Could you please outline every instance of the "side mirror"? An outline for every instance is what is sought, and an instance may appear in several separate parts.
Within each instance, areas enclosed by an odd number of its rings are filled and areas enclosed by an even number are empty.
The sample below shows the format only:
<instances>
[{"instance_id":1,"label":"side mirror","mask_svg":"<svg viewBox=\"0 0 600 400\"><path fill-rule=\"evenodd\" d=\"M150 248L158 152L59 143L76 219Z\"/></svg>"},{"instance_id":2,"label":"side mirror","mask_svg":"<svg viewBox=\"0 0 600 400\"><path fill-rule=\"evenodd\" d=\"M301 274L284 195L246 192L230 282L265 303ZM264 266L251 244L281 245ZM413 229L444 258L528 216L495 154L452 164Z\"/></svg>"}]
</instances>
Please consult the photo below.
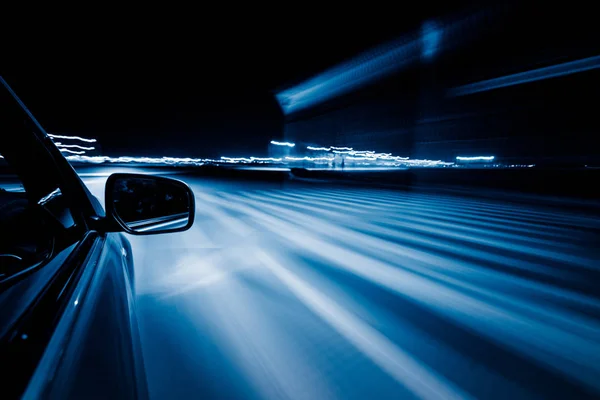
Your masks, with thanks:
<instances>
[{"instance_id":1,"label":"side mirror","mask_svg":"<svg viewBox=\"0 0 600 400\"><path fill-rule=\"evenodd\" d=\"M194 194L187 184L177 180L141 174L116 173L110 175L106 183L105 196L105 201L107 216L115 221L125 232L137 235L145 235L186 231L194 224L195 206Z\"/></svg>"}]
</instances>

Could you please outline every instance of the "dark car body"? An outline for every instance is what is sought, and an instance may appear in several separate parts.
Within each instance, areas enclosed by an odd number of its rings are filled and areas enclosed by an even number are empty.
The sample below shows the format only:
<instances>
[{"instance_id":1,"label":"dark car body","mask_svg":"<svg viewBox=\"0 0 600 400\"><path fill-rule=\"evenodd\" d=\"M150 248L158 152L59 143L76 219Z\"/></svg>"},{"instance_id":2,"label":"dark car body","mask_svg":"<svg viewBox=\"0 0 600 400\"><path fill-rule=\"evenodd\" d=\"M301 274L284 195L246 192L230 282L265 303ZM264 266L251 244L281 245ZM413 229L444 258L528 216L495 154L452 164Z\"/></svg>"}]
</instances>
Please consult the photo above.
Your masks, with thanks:
<instances>
[{"instance_id":1,"label":"dark car body","mask_svg":"<svg viewBox=\"0 0 600 400\"><path fill-rule=\"evenodd\" d=\"M23 398L27 399L50 398L139 398L147 398L147 388L136 316L133 260L131 245L121 233L102 228L110 225L101 204L90 192L70 164L43 129L0 76L0 135L11 140L2 140L1 154L16 172L24 188L24 193L0 192L4 204L12 206L20 202L33 205L36 213L45 213L43 228L36 228L37 217L32 218L32 227L7 224L2 233L2 247L12 240L13 231L20 230L26 235L41 236L40 230L50 232L51 247L25 266L15 268L1 267L8 272L0 274L0 359L3 375L0 398ZM0 252L0 257L6 265L12 265L10 257L22 258Z\"/></svg>"}]
</instances>

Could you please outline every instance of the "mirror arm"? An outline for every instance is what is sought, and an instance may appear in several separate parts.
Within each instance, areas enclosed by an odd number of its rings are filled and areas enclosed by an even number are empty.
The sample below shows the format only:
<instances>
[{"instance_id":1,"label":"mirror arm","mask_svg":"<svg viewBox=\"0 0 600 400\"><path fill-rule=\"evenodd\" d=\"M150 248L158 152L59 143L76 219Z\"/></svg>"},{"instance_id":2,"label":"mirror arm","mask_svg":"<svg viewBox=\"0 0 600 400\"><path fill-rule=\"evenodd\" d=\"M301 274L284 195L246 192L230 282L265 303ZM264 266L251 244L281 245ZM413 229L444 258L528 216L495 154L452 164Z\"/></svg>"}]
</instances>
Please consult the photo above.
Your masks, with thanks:
<instances>
[{"instance_id":1,"label":"mirror arm","mask_svg":"<svg viewBox=\"0 0 600 400\"><path fill-rule=\"evenodd\" d=\"M101 233L114 232L123 232L124 230L118 223L114 218L107 216L106 217L92 216L88 222L89 228L93 230L97 231Z\"/></svg>"}]
</instances>

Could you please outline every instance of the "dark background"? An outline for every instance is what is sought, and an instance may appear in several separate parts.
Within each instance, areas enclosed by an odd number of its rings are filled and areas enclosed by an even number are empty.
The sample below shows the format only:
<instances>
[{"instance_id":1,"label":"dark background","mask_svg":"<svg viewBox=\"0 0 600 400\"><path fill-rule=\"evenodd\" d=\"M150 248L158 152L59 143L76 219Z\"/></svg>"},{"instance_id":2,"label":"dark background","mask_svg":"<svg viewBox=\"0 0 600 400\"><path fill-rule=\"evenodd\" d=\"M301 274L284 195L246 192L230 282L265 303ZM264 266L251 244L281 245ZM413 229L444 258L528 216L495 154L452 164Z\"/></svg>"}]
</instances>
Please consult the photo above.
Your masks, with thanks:
<instances>
[{"instance_id":1,"label":"dark background","mask_svg":"<svg viewBox=\"0 0 600 400\"><path fill-rule=\"evenodd\" d=\"M413 158L452 161L458 156L494 155L499 162L508 164L599 165L600 127L596 110L600 94L600 75L597 69L459 97L449 96L449 88L600 55L600 31L589 8L576 3L556 5L525 3L519 5L487 6L473 12L452 13L439 20L442 28L453 21L465 21L450 35L442 34L440 50L430 62L415 62L386 78L352 93L290 116L286 128L286 140L314 145L348 146L358 149L392 153Z\"/></svg>"},{"instance_id":2,"label":"dark background","mask_svg":"<svg viewBox=\"0 0 600 400\"><path fill-rule=\"evenodd\" d=\"M12 34L6 48L3 75L48 132L97 138L104 155L217 157L266 154L269 140L283 138L284 117L272 95L279 89L288 87L381 43L418 30L425 20L457 18L488 9L487 31L466 33L463 41L473 43L439 60L434 67L419 66L334 103L333 110L355 104L354 109L334 118L346 120L358 110L364 115L359 129L327 140L324 132L315 133L329 144L354 141L359 145L400 154L437 157L438 153L431 144L426 151L416 151L420 142L465 139L454 126L428 129L438 135L432 140L414 126L422 116L423 100L433 115L438 110L420 96L424 87L443 88L591 55L597 50L597 29L591 8L576 4L506 3L499 4L462 1L440 4L362 4L331 7L291 4L285 7L243 9L232 5L220 10L120 10L97 10L84 17L70 19L68 23L51 20L48 26L31 23L29 35ZM551 104L552 113L569 108L566 126L576 119L590 131L588 118L579 118L581 108L594 103L568 100ZM536 92L491 97L502 107L512 102L511 95L542 106L548 97L545 84ZM568 87L580 100L597 92L586 76L575 90L570 82L552 89L552 94ZM453 102L451 113L469 112L478 113L486 107L496 110L498 104L483 105L472 97L465 102L476 102L477 108ZM380 113L387 107L395 115L399 104L402 110L401 122ZM297 134L304 140L315 130L310 124ZM487 135L477 124L468 128L474 136ZM565 135L539 128L547 137ZM382 135L366 135L366 131L382 131ZM545 121L550 126L556 126L556 121ZM445 108L439 114L450 114ZM591 115L587 107L583 115Z\"/></svg>"},{"instance_id":3,"label":"dark background","mask_svg":"<svg viewBox=\"0 0 600 400\"><path fill-rule=\"evenodd\" d=\"M227 5L221 8L133 10L98 10L66 20L43 18L15 28L6 47L3 75L48 132L99 138L105 155L193 156L242 155L266 152L269 141L282 136L282 114L271 93L279 88L300 81L361 51L417 27L426 16L446 13L469 2L441 7L401 7L401 12L392 4L329 7L294 4L244 9L236 5Z\"/></svg>"}]
</instances>

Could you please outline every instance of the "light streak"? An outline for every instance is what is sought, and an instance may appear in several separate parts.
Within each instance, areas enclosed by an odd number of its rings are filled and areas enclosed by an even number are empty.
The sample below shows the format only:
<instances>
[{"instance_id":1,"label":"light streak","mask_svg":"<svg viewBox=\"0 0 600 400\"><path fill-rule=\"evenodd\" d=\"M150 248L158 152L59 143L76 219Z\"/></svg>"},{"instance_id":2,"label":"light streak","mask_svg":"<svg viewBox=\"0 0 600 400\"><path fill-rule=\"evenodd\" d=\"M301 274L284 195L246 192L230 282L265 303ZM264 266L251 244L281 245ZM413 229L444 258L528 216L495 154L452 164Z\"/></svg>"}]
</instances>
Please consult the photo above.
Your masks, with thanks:
<instances>
[{"instance_id":1,"label":"light streak","mask_svg":"<svg viewBox=\"0 0 600 400\"><path fill-rule=\"evenodd\" d=\"M252 160L250 158L238 157L237 158L231 157L221 157L222 160L226 162L251 162Z\"/></svg>"},{"instance_id":2,"label":"light streak","mask_svg":"<svg viewBox=\"0 0 600 400\"><path fill-rule=\"evenodd\" d=\"M467 394L438 374L427 368L425 364L416 359L403 349L391 342L387 337L351 312L351 311L306 282L292 272L265 251L259 248L255 256L260 260L262 265L275 275L283 285L287 287L299 300L358 349L363 354L398 382L404 386L418 397L424 399L472 399Z\"/></svg>"},{"instance_id":3,"label":"light streak","mask_svg":"<svg viewBox=\"0 0 600 400\"><path fill-rule=\"evenodd\" d=\"M282 158L263 157L251 157L249 158L253 161L267 161L278 162L282 161Z\"/></svg>"},{"instance_id":4,"label":"light streak","mask_svg":"<svg viewBox=\"0 0 600 400\"><path fill-rule=\"evenodd\" d=\"M355 91L415 64L423 62L429 62L437 55L462 46L466 43L464 36L458 34L469 30L471 36L474 29L484 28L482 21L487 21L483 17L488 11L475 13L453 21L425 22L421 29L398 39L367 51L346 62L340 64L291 87L277 93L276 97L283 111L287 115L310 108Z\"/></svg>"},{"instance_id":5,"label":"light streak","mask_svg":"<svg viewBox=\"0 0 600 400\"><path fill-rule=\"evenodd\" d=\"M78 136L68 136L64 135L48 134L48 136L54 139L64 139L77 140L89 143L93 143L97 141L96 139L83 138Z\"/></svg>"},{"instance_id":6,"label":"light streak","mask_svg":"<svg viewBox=\"0 0 600 400\"><path fill-rule=\"evenodd\" d=\"M469 157L457 156L456 159L460 161L491 161L495 159L495 156L481 156Z\"/></svg>"},{"instance_id":7,"label":"light streak","mask_svg":"<svg viewBox=\"0 0 600 400\"><path fill-rule=\"evenodd\" d=\"M220 160L227 162L244 162L248 163L257 162L281 162L283 158L261 157L226 157L222 156Z\"/></svg>"},{"instance_id":8,"label":"light streak","mask_svg":"<svg viewBox=\"0 0 600 400\"><path fill-rule=\"evenodd\" d=\"M287 156L282 158L268 157L221 157L219 160L198 158L154 157L131 157L123 156L119 157L99 156L91 156L81 155L85 152L77 152L66 149L61 149L61 151L68 152L75 154L66 156L69 161L98 164L105 163L132 163L166 165L193 165L197 166L209 163L217 164L221 163L230 164L263 164L274 163L281 164L298 162L329 163L336 161L334 155L328 156L315 157L305 156ZM362 167L369 167L373 168L384 167L393 168L420 167L443 167L455 165L453 162L447 162L440 160L430 160L410 159L407 157L400 157L392 156L387 153L382 154L372 153L355 156L346 156L344 159L349 161L347 169L352 170L352 163L354 162Z\"/></svg>"},{"instance_id":9,"label":"light streak","mask_svg":"<svg viewBox=\"0 0 600 400\"><path fill-rule=\"evenodd\" d=\"M434 56L438 49L441 35L440 30L433 21L428 21L423 24L422 31L422 59L430 59Z\"/></svg>"},{"instance_id":10,"label":"light streak","mask_svg":"<svg viewBox=\"0 0 600 400\"><path fill-rule=\"evenodd\" d=\"M278 93L276 96L285 114L289 114L296 111L310 107L339 96L353 91L367 84L383 77L399 69L419 60L420 56L419 52L421 45L420 38L415 37L382 46L376 49L360 55L354 59L335 67L296 86Z\"/></svg>"},{"instance_id":11,"label":"light streak","mask_svg":"<svg viewBox=\"0 0 600 400\"><path fill-rule=\"evenodd\" d=\"M552 78L563 76L600 68L600 56L595 56L587 58L532 70L464 85L449 90L449 96L460 96L511 86Z\"/></svg>"},{"instance_id":12,"label":"light streak","mask_svg":"<svg viewBox=\"0 0 600 400\"><path fill-rule=\"evenodd\" d=\"M306 156L302 157L291 157L289 156L284 158L287 160L292 161L332 161L333 159L334 158L328 157L310 157Z\"/></svg>"},{"instance_id":13,"label":"light streak","mask_svg":"<svg viewBox=\"0 0 600 400\"><path fill-rule=\"evenodd\" d=\"M552 391L570 394L584 375L597 376L597 367L586 373L598 347L597 323L598 303L576 297L578 286L591 287L579 269L557 259L550 263L535 259L535 246L525 258L506 250L506 246L543 235L557 245L564 244L564 236L579 244L570 252L586 253L576 214L562 215L555 210L545 211L542 216L553 222L545 225L528 214L532 209L520 204L391 190L290 187L257 190L253 187L236 187L233 191L192 181L204 214L211 216L215 231L223 232L227 242L208 241L202 229L190 230L174 247L174 268L165 269L153 245L139 244L154 280L138 287L143 294L170 301L192 302L181 316L181 324L164 312L164 321L169 321L174 342L186 341L191 320L195 327L215 326L214 334L203 337L208 346L217 346L235 357L222 368L226 374L232 366L254 387L262 389L264 381L273 382L274 391L242 392L253 397L276 397L298 392L298 386L314 390L304 398L401 397L406 385L393 383L385 374L399 381L409 372L416 372L405 383L428 390L432 375L475 398L484 398L494 391L501 397L519 399L552 397ZM172 383L182 376L175 366L190 357L203 358L206 345L189 346L182 359L166 360L163 353L149 352L152 361L167 360L151 373L164 392L172 393ZM558 349L571 350L560 341L568 331L587 336L593 343L584 354L575 350L567 360L536 357L528 347L541 347L553 356ZM496 235L487 247L446 236L463 227L472 226L477 216L481 235ZM475 308L476 316L468 320L468 312L483 302L503 311L502 315ZM335 373L298 373L299 368L333 367ZM552 279L510 271L529 271L529 265L536 266ZM215 396L239 397L239 392L215 386ZM584 366L569 379L560 375L578 361ZM412 228L401 224L417 212L423 218ZM196 246L195 251L180 257L179 243ZM449 223L443 232L427 232L441 221ZM541 329L519 330L523 318ZM406 277L417 286L415 291L400 285ZM502 235L515 229L533 230L516 236ZM547 330L548 325L560 328L558 339L548 343L548 338L556 335L556 329ZM273 308L265 293L279 297ZM257 232L266 240L249 241ZM408 365L398 350L414 360ZM194 373L184 383L194 387ZM565 274L575 279L562 286ZM297 358L288 349L302 349ZM239 249L240 237L249 242ZM290 330L289 326L302 326L303 330ZM343 365L352 362L349 373ZM239 236L239 225L247 229ZM355 254L363 256L358 265ZM412 368L415 363L426 371ZM363 379L355 379L357 370ZM382 271L382 261L389 266ZM296 392L289 390L292 381ZM202 295L207 301L196 301Z\"/></svg>"},{"instance_id":14,"label":"light streak","mask_svg":"<svg viewBox=\"0 0 600 400\"><path fill-rule=\"evenodd\" d=\"M83 150L93 150L96 148L94 147L86 147L78 145L69 145L63 144L60 142L55 142L55 145L60 148L77 148Z\"/></svg>"},{"instance_id":15,"label":"light streak","mask_svg":"<svg viewBox=\"0 0 600 400\"><path fill-rule=\"evenodd\" d=\"M74 154L65 156L69 161L98 164L107 163L136 163L140 164L196 166L207 164L239 164L254 165L277 164L281 167L298 162L312 163L316 166L322 166L325 162L333 169L339 168L342 164L344 170L353 171L382 168L435 167L443 167L460 166L460 164L441 160L411 159L409 157L395 156L390 153L377 153L372 150L355 150L351 147L337 147L333 146L327 147L307 146L307 150L318 151L328 151L328 155L314 157L310 156L294 155L283 157L229 157L223 156L218 159L163 157L128 157L88 156L84 155L85 151L74 151L64 148L68 146L58 143L60 151ZM456 161L492 161L496 157L492 156L464 157L458 156ZM279 145L288 146L296 144L287 142L275 142ZM75 148L90 149L82 146L67 145ZM303 164L307 168L311 168L310 164ZM522 165L527 168L533 165Z\"/></svg>"},{"instance_id":16,"label":"light streak","mask_svg":"<svg viewBox=\"0 0 600 400\"><path fill-rule=\"evenodd\" d=\"M577 250L548 252L545 244L541 254L537 245L519 245L519 241L545 234L556 245L563 246L564 236L576 231L578 222L574 215L554 211L542 214L549 221L566 221L567 228L556 228L558 236L545 231L549 226L538 219L531 220L531 211L522 205L498 207L495 202L447 197L403 195L393 192L379 191L366 196L364 191L314 190L290 195L289 190L263 191L265 197L255 195L253 191L234 195L220 194L213 203L249 217L258 224L281 237L284 243L293 243L293 251L302 251L304 259L317 266L324 265L361 278L419 304L424 308L450 321L448 327L453 330L452 324L460 325L460 338L464 338L463 326L475 342L488 344L488 340L516 356L515 365L525 362L549 368L548 375L561 374L596 391L600 390L598 382L598 355L588 349L597 347L597 322L581 310L597 309L596 298L582 298L580 293L562 288L562 281L567 272L597 268L593 256L574 263L569 254L586 253L591 243L584 248L575 240ZM522 269L524 262L562 280L536 279L535 275L524 276L505 267ZM458 246L456 230L465 230L464 221L472 222L472 212L481 215L480 228L467 239L464 234ZM537 230L537 234L506 235L506 229L516 226L522 230ZM395 217L394 229L383 229L375 220L387 222L390 215ZM417 212L424 214L417 223L408 223L406 215ZM586 287L584 275L574 274L572 282ZM500 222L503 228L489 227L490 215ZM483 248L469 244L474 240L480 242L487 236L487 245ZM493 267L498 257L505 257L501 271ZM339 205L340 214L331 219L330 207ZM305 212L298 212L299 200L304 196ZM464 382L472 384L472 371L464 375ZM437 221L440 216L454 218L452 223ZM273 195L283 199L285 203L273 204ZM560 269L548 268L548 261L561 265ZM315 204L315 195L325 200L320 204ZM478 261L465 261L465 253ZM432 350L438 355L441 349L432 346ZM482 357L481 362L486 363L489 358ZM286 266L294 269L289 261ZM414 347L422 347L418 341Z\"/></svg>"},{"instance_id":17,"label":"light streak","mask_svg":"<svg viewBox=\"0 0 600 400\"><path fill-rule=\"evenodd\" d=\"M119 157L97 156L74 155L65 157L70 161L96 164L107 163L130 163L153 164L182 165L200 165L213 160L186 158L164 157L131 157L123 156Z\"/></svg>"},{"instance_id":18,"label":"light streak","mask_svg":"<svg viewBox=\"0 0 600 400\"><path fill-rule=\"evenodd\" d=\"M272 140L270 143L274 145L282 146L295 147L295 143L285 142L280 142Z\"/></svg>"},{"instance_id":19,"label":"light streak","mask_svg":"<svg viewBox=\"0 0 600 400\"><path fill-rule=\"evenodd\" d=\"M84 154L85 154L85 151L75 151L63 148L59 148L60 151L62 152L66 152L79 155Z\"/></svg>"},{"instance_id":20,"label":"light streak","mask_svg":"<svg viewBox=\"0 0 600 400\"><path fill-rule=\"evenodd\" d=\"M346 160L359 160L366 161L364 160L371 161L375 161L379 158L375 157L371 157L359 156L361 157L353 156L350 156L346 157Z\"/></svg>"},{"instance_id":21,"label":"light streak","mask_svg":"<svg viewBox=\"0 0 600 400\"><path fill-rule=\"evenodd\" d=\"M403 168L399 166L390 166L386 167L348 167L344 168L344 171L389 171L406 170L407 168L405 167ZM307 170L312 171L327 171L330 169L326 168L307 168Z\"/></svg>"},{"instance_id":22,"label":"light streak","mask_svg":"<svg viewBox=\"0 0 600 400\"><path fill-rule=\"evenodd\" d=\"M47 195L38 200L38 205L43 205L47 203L49 201L57 197L62 195L60 188L58 188L56 189Z\"/></svg>"},{"instance_id":23,"label":"light streak","mask_svg":"<svg viewBox=\"0 0 600 400\"><path fill-rule=\"evenodd\" d=\"M358 161L367 161L378 162L380 163L375 165L394 166L397 164L382 163L381 165L381 161L392 161L397 163L404 163L403 167L409 164L421 166L427 166L450 165L454 163L445 163L439 160L409 160L409 157L393 156L392 153L377 153L372 150L355 150L351 147L337 147L333 146L327 147L307 146L306 149L313 151L323 151L330 152L334 154L348 155L343 160ZM396 165L401 167L401 164Z\"/></svg>"}]
</instances>

